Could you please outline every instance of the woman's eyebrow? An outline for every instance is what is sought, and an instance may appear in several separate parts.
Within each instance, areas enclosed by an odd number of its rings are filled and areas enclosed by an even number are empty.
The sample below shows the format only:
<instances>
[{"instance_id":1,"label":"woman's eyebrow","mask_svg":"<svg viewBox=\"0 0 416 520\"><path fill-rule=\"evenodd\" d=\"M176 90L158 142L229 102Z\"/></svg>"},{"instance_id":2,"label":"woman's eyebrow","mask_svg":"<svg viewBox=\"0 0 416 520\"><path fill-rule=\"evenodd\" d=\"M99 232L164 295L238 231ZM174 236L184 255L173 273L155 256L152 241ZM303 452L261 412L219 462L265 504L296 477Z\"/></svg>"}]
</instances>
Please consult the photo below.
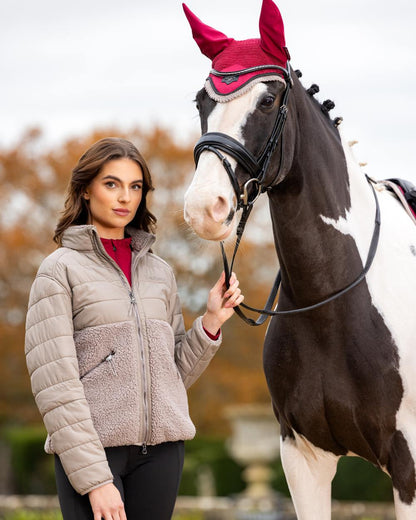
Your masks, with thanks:
<instances>
[{"instance_id":1,"label":"woman's eyebrow","mask_svg":"<svg viewBox=\"0 0 416 520\"><path fill-rule=\"evenodd\" d=\"M112 175L108 175L104 177L103 176L102 180L106 180L109 179L117 181L121 183L122 183L122 180L116 176ZM143 179L138 179L133 181L129 184L132 184L143 183Z\"/></svg>"}]
</instances>

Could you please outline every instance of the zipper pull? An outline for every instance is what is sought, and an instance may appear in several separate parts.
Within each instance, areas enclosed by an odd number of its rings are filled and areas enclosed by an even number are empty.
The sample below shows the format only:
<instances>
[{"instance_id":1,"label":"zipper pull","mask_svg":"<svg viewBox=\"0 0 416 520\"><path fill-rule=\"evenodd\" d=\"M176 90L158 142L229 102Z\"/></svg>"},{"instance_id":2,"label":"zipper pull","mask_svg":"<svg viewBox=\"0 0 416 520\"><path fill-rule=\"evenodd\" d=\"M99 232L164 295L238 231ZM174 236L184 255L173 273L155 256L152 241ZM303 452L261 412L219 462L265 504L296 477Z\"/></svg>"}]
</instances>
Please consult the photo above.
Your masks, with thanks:
<instances>
[{"instance_id":1,"label":"zipper pull","mask_svg":"<svg viewBox=\"0 0 416 520\"><path fill-rule=\"evenodd\" d=\"M141 451L143 455L147 455L148 451L147 453L147 445L148 444L144 443L143 442Z\"/></svg>"},{"instance_id":2,"label":"zipper pull","mask_svg":"<svg viewBox=\"0 0 416 520\"><path fill-rule=\"evenodd\" d=\"M114 365L112 362L113 358L115 354L115 351L112 351L105 359L105 361L109 363L113 373L113 375L116 375L116 373Z\"/></svg>"},{"instance_id":3,"label":"zipper pull","mask_svg":"<svg viewBox=\"0 0 416 520\"><path fill-rule=\"evenodd\" d=\"M135 296L134 296L133 292L131 292L129 293L130 299L132 304L135 304L136 302Z\"/></svg>"}]
</instances>

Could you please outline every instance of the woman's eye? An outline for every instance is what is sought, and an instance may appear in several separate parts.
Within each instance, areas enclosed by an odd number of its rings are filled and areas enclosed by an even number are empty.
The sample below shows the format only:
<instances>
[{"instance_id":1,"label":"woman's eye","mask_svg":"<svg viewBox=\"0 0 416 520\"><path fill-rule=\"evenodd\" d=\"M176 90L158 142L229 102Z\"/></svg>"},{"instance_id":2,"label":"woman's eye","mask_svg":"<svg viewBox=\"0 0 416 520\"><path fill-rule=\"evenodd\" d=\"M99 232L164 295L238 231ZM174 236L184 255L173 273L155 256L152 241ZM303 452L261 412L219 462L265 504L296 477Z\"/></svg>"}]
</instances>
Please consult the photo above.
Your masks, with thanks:
<instances>
[{"instance_id":1,"label":"woman's eye","mask_svg":"<svg viewBox=\"0 0 416 520\"><path fill-rule=\"evenodd\" d=\"M133 190L138 191L142 189L142 185L138 184L139 185L134 185L132 186Z\"/></svg>"},{"instance_id":2,"label":"woman's eye","mask_svg":"<svg viewBox=\"0 0 416 520\"><path fill-rule=\"evenodd\" d=\"M261 101L261 106L267 108L269 108L273 106L275 101L275 96L268 94L270 95L265 96Z\"/></svg>"},{"instance_id":3,"label":"woman's eye","mask_svg":"<svg viewBox=\"0 0 416 520\"><path fill-rule=\"evenodd\" d=\"M115 182L113 181L109 181L105 183L105 187L106 186L110 188L114 188L115 186Z\"/></svg>"}]
</instances>

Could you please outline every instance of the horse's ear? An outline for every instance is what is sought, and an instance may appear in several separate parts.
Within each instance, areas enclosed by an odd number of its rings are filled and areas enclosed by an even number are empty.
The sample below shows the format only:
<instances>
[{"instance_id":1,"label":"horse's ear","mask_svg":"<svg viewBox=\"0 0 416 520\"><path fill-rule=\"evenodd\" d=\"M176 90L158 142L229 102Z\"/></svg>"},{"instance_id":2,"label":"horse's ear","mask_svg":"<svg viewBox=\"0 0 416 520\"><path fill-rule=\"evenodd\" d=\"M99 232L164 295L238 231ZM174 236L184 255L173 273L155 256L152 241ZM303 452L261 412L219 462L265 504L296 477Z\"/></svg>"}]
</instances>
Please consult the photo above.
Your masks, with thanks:
<instances>
[{"instance_id":1,"label":"horse's ear","mask_svg":"<svg viewBox=\"0 0 416 520\"><path fill-rule=\"evenodd\" d=\"M283 20L279 10L273 0L263 0L259 23L260 34L261 38L261 47L266 52L277 58L284 63L290 58L285 42L284 27Z\"/></svg>"},{"instance_id":2,"label":"horse's ear","mask_svg":"<svg viewBox=\"0 0 416 520\"><path fill-rule=\"evenodd\" d=\"M193 37L200 49L202 53L212 60L230 44L233 40L232 38L228 38L226 35L203 23L199 18L195 16L185 4L182 4L184 11L192 30Z\"/></svg>"}]
</instances>

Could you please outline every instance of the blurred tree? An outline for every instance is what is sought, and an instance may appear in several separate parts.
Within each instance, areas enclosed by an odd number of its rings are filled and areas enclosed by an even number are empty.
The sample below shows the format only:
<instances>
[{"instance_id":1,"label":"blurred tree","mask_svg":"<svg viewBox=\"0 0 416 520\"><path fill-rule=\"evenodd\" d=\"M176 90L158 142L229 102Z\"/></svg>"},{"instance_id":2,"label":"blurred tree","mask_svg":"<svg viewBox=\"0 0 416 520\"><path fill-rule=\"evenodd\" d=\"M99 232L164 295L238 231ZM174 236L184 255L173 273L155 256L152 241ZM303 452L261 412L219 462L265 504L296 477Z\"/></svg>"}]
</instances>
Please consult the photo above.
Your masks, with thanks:
<instances>
[{"instance_id":1,"label":"blurred tree","mask_svg":"<svg viewBox=\"0 0 416 520\"><path fill-rule=\"evenodd\" d=\"M156 127L147 131L137 128L124 132L111 128L95 131L85 137L69 140L51 151L43 147L41 130L37 129L28 130L16 145L8 149L0 149L0 179L2 188L0 192L0 235L2 246L0 253L0 353L2 361L0 365L0 424L38 422L39 416L32 398L23 353L25 315L29 290L37 269L43 258L55 248L52 236L71 171L81 155L95 141L109 135L124 137L135 143L148 162L156 189L151 198L151 206L158 219L157 239L155 251L173 266L178 280L187 326L204 308L208 290L217 279L222 268L219 259L218 245L201 241L187 229L182 216L183 194L193 173L192 143L178 144L169 130ZM261 353L265 327L250 328L235 317L225 325L224 343L206 373L190 390L191 412L199 429L207 433L223 434L226 430L222 414L223 406L231 403L269 401L262 369ZM256 305L263 305L273 278L276 262L271 241L271 232L264 234L266 216L263 208L253 216L252 232L246 233L252 240L243 242L236 269L247 300Z\"/></svg>"}]
</instances>

